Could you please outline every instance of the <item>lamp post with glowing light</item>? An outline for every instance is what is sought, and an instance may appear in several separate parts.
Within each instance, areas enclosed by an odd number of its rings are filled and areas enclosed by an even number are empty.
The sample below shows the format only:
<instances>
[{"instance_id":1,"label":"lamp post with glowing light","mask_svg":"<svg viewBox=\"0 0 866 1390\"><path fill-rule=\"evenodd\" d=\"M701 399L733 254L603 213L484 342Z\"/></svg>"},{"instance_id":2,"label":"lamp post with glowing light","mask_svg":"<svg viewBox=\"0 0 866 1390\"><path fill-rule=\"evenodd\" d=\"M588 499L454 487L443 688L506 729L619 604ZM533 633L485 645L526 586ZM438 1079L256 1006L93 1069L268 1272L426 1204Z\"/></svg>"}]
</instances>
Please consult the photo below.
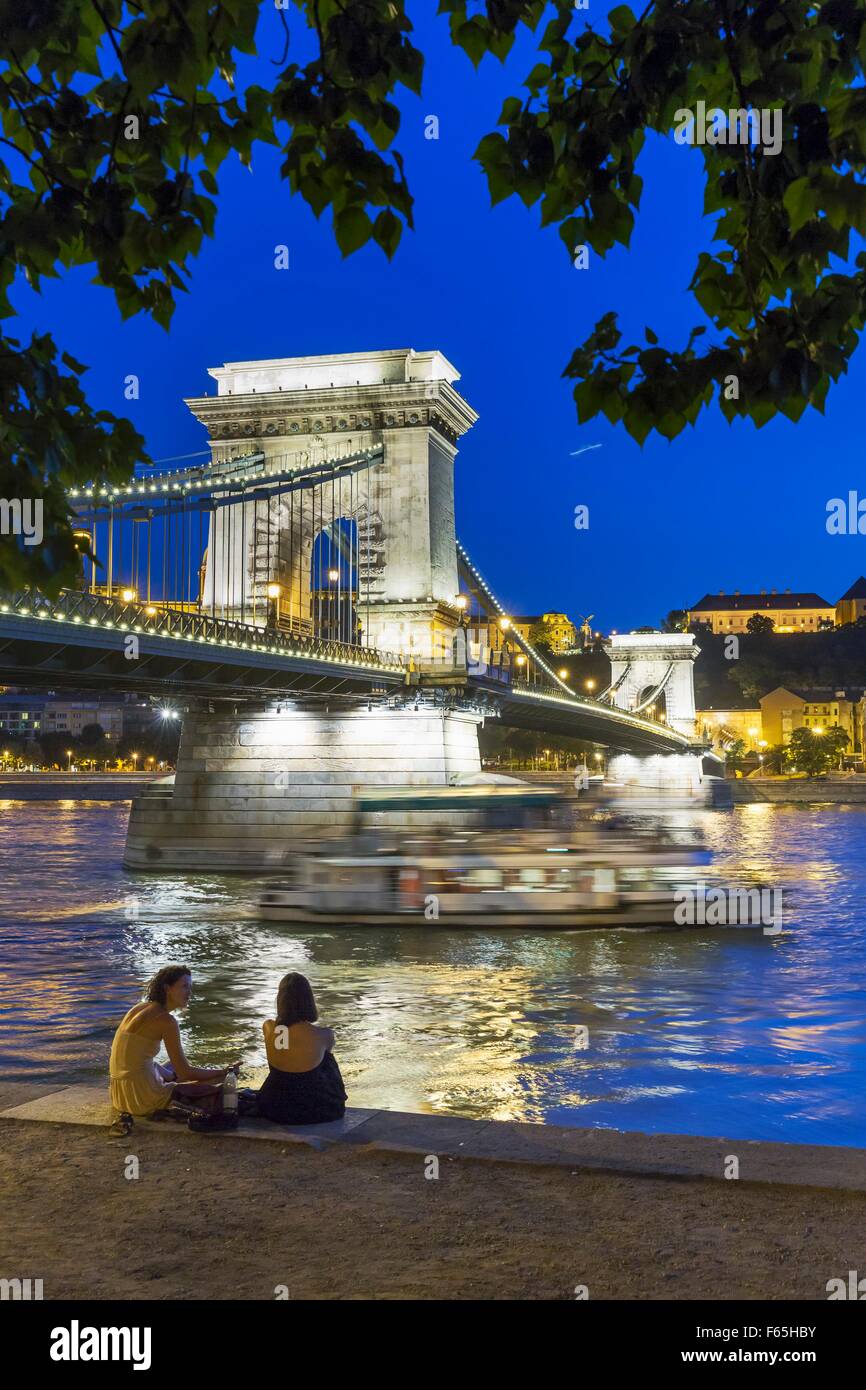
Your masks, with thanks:
<instances>
[{"instance_id":1,"label":"lamp post with glowing light","mask_svg":"<svg viewBox=\"0 0 866 1390\"><path fill-rule=\"evenodd\" d=\"M280 583L272 582L267 585L267 595L269 602L268 626L274 628L279 627L280 619L280 603L282 591Z\"/></svg>"},{"instance_id":2,"label":"lamp post with glowing light","mask_svg":"<svg viewBox=\"0 0 866 1390\"><path fill-rule=\"evenodd\" d=\"M465 594L459 593L452 598L451 603L458 613L458 630L455 634L453 657L455 668L468 668L469 662L469 645L468 630L470 621L468 612L469 600ZM461 644L463 660L461 667L460 654Z\"/></svg>"},{"instance_id":3,"label":"lamp post with glowing light","mask_svg":"<svg viewBox=\"0 0 866 1390\"><path fill-rule=\"evenodd\" d=\"M505 616L501 616L498 621L498 628L502 634L506 634L511 627L511 620ZM503 655L510 654L510 649L507 642L503 636L503 641L501 650ZM502 657L500 657L500 669L502 665Z\"/></svg>"},{"instance_id":4,"label":"lamp post with glowing light","mask_svg":"<svg viewBox=\"0 0 866 1390\"><path fill-rule=\"evenodd\" d=\"M68 758L68 766L67 771L71 773L72 764L73 750L66 750Z\"/></svg>"},{"instance_id":5,"label":"lamp post with glowing light","mask_svg":"<svg viewBox=\"0 0 866 1390\"><path fill-rule=\"evenodd\" d=\"M327 603L327 631L332 640L348 640L343 637L342 615L340 609L340 593L339 588L340 570L332 566L327 573L329 588ZM336 595L330 586L338 585Z\"/></svg>"}]
</instances>

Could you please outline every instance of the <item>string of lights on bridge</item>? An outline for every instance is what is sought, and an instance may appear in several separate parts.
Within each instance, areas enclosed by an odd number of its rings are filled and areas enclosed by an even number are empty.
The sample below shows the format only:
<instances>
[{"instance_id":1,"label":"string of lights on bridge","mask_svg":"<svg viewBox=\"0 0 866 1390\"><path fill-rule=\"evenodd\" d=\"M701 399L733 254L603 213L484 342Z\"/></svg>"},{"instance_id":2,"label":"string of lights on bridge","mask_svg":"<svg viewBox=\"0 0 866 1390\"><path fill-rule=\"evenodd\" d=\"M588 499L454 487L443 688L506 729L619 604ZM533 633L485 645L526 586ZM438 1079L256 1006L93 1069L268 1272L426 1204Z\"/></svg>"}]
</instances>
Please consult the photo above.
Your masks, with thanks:
<instances>
[{"instance_id":1,"label":"string of lights on bridge","mask_svg":"<svg viewBox=\"0 0 866 1390\"><path fill-rule=\"evenodd\" d=\"M537 664L566 692L567 698L550 691L541 692L525 688L519 691L519 695L589 709L608 708L596 700L583 699L551 668L523 636L512 629L516 641ZM486 599L496 610L507 625L511 625L503 607L472 561L464 546L458 539L456 543L458 552L476 580ZM657 730L657 726L651 721L640 718L625 710L617 709L616 715L639 728Z\"/></svg>"}]
</instances>

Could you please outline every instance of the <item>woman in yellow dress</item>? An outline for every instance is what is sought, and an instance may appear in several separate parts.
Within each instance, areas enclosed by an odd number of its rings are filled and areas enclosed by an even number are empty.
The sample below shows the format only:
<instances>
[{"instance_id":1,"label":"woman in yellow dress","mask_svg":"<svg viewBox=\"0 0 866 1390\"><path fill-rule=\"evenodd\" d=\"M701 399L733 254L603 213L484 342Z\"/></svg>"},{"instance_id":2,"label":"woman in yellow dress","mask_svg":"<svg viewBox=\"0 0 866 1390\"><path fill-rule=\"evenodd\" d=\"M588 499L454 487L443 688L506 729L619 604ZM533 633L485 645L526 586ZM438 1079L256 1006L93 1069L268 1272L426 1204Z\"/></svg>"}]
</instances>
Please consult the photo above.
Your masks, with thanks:
<instances>
[{"instance_id":1,"label":"woman in yellow dress","mask_svg":"<svg viewBox=\"0 0 866 1390\"><path fill-rule=\"evenodd\" d=\"M226 1068L193 1067L185 1057L174 1011L187 1006L192 992L191 970L183 965L163 967L148 984L145 1000L128 1011L114 1035L110 1059L110 1100L114 1118L152 1115L167 1108L172 1101L215 1115L221 1109L222 1085L230 1071L238 1072L239 1061ZM163 1044L168 1054L170 1066L159 1065L155 1059Z\"/></svg>"}]
</instances>

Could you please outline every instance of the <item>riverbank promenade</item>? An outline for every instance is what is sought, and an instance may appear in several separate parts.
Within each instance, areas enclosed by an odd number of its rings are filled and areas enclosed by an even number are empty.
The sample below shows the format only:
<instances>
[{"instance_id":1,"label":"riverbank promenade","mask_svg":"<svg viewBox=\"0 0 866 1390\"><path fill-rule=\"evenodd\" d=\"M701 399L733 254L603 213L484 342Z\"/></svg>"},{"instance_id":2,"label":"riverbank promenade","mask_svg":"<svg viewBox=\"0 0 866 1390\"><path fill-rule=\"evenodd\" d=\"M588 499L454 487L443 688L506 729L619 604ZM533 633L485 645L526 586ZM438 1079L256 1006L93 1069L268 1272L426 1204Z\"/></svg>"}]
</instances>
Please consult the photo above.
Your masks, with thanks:
<instances>
[{"instance_id":1,"label":"riverbank promenade","mask_svg":"<svg viewBox=\"0 0 866 1390\"><path fill-rule=\"evenodd\" d=\"M293 1130L247 1119L236 1132L201 1137L174 1123L139 1122L125 1138L109 1138L104 1087L0 1084L0 1182L5 1193L0 1230L2 1264L44 1279L44 1298L232 1299L315 1298L506 1299L828 1299L828 1280L846 1278L852 1260L851 1237L866 1217L866 1150L580 1129L376 1110L350 1110L341 1123Z\"/></svg>"}]
</instances>

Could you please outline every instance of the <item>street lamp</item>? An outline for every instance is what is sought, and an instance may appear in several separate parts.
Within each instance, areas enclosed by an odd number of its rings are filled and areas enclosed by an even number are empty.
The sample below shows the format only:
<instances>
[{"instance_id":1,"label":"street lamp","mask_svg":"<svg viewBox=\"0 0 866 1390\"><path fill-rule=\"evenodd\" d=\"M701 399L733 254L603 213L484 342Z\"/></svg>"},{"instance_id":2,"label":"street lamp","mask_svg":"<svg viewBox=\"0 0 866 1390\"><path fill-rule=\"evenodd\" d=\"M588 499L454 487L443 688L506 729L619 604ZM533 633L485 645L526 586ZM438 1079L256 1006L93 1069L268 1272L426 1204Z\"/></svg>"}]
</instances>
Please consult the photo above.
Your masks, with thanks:
<instances>
[{"instance_id":1,"label":"street lamp","mask_svg":"<svg viewBox=\"0 0 866 1390\"><path fill-rule=\"evenodd\" d=\"M332 568L328 572L328 578L330 582L334 583L338 581L340 576L338 569Z\"/></svg>"},{"instance_id":2,"label":"street lamp","mask_svg":"<svg viewBox=\"0 0 866 1390\"><path fill-rule=\"evenodd\" d=\"M137 772L137 767L135 766L139 757L138 753L135 752L130 755L133 762L133 770Z\"/></svg>"},{"instance_id":3,"label":"street lamp","mask_svg":"<svg viewBox=\"0 0 866 1390\"><path fill-rule=\"evenodd\" d=\"M568 670L564 668L559 670L559 677L564 680L568 678L569 674Z\"/></svg>"},{"instance_id":4,"label":"street lamp","mask_svg":"<svg viewBox=\"0 0 866 1390\"><path fill-rule=\"evenodd\" d=\"M584 682L586 690L591 692L596 687L596 681L593 679L588 679Z\"/></svg>"},{"instance_id":5,"label":"street lamp","mask_svg":"<svg viewBox=\"0 0 866 1390\"><path fill-rule=\"evenodd\" d=\"M121 597L123 601L128 603L134 601L136 597L136 591L130 588L126 588L121 591Z\"/></svg>"},{"instance_id":6,"label":"street lamp","mask_svg":"<svg viewBox=\"0 0 866 1390\"><path fill-rule=\"evenodd\" d=\"M71 765L73 754L73 750L66 750L68 758L68 772L71 772Z\"/></svg>"},{"instance_id":7,"label":"street lamp","mask_svg":"<svg viewBox=\"0 0 866 1390\"><path fill-rule=\"evenodd\" d=\"M272 582L267 585L266 593L269 600L269 626L275 627L279 625L280 613L281 584Z\"/></svg>"}]
</instances>

